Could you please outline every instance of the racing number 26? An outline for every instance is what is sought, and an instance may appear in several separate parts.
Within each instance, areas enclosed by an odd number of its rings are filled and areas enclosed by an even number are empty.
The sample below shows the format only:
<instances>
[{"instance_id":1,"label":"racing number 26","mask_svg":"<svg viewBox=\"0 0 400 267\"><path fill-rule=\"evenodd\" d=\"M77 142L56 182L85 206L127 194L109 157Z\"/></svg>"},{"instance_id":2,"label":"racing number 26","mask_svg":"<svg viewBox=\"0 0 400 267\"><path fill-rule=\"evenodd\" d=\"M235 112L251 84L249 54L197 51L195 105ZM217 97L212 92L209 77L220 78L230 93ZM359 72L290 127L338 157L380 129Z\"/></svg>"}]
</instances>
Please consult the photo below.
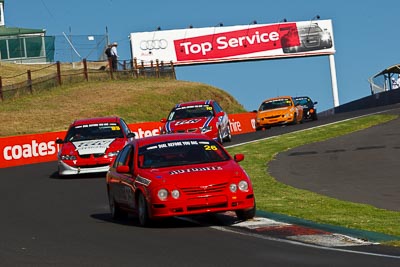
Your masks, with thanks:
<instances>
[{"instance_id":1,"label":"racing number 26","mask_svg":"<svg viewBox=\"0 0 400 267\"><path fill-rule=\"evenodd\" d=\"M215 150L213 151L218 150L217 146L213 145L212 145L206 145L204 146L205 150Z\"/></svg>"}]
</instances>

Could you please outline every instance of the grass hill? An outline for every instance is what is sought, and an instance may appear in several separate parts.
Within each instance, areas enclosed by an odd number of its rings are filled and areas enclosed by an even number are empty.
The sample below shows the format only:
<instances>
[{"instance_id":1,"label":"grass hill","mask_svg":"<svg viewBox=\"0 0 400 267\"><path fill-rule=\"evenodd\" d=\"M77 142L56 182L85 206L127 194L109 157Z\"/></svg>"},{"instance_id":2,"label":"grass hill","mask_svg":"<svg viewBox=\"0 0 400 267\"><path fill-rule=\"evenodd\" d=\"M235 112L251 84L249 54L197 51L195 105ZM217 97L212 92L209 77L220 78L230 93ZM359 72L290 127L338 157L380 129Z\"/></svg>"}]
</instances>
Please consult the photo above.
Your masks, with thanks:
<instances>
[{"instance_id":1,"label":"grass hill","mask_svg":"<svg viewBox=\"0 0 400 267\"><path fill-rule=\"evenodd\" d=\"M145 79L119 80L100 82L85 82L53 88L47 91L39 92L0 102L0 115L2 119L2 125L0 129L0 137L54 131L65 130L74 119L101 116L120 116L130 123L153 121L158 121L162 118L167 116L172 107L177 103L186 101L208 99L216 99L228 113L234 113L247 112L241 104L225 91L205 84L192 82L167 79ZM6 72L10 76L18 65L14 65L12 71L9 65ZM6 71L3 63L0 67L0 76Z\"/></svg>"}]
</instances>

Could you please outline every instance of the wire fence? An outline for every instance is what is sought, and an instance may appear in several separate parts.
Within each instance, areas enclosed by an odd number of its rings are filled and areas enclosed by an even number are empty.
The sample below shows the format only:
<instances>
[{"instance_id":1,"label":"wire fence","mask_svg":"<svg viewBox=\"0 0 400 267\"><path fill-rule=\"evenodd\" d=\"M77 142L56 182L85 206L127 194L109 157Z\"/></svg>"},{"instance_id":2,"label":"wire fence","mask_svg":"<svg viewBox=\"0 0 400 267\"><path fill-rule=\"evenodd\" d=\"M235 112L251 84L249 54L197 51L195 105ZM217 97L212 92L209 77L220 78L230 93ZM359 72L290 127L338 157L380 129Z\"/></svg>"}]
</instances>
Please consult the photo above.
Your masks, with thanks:
<instances>
[{"instance_id":1,"label":"wire fence","mask_svg":"<svg viewBox=\"0 0 400 267\"><path fill-rule=\"evenodd\" d=\"M118 61L118 66L117 70L110 69L111 61L89 61L85 59L81 61L70 63L62 63L58 62L46 65L42 68L31 70L9 77L4 77L0 76L0 97L1 101L18 97L22 95L31 94L45 90L49 90L56 87L69 84L92 81L119 80L154 78L163 78L176 79L175 69L172 62L166 63L157 61L148 63L142 62L137 62L136 59L128 61Z\"/></svg>"}]
</instances>

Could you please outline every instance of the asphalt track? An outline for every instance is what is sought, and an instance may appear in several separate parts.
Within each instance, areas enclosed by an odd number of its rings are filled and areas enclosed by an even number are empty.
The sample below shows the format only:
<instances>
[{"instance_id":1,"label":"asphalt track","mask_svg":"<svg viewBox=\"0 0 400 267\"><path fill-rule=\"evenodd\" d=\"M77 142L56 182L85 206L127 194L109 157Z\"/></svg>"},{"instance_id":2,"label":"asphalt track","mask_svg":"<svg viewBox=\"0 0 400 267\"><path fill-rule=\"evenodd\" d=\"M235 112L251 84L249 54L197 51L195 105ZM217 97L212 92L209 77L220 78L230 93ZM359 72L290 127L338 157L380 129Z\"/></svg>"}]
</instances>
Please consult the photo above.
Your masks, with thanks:
<instances>
[{"instance_id":1,"label":"asphalt track","mask_svg":"<svg viewBox=\"0 0 400 267\"><path fill-rule=\"evenodd\" d=\"M389 122L347 135L331 139L327 141L305 145L278 154L275 160L271 161L269 165L269 171L277 180L294 187L304 189L335 198L352 202L368 204L380 208L389 210L400 211L400 117ZM395 108L384 113L400 115L400 108Z\"/></svg>"},{"instance_id":2,"label":"asphalt track","mask_svg":"<svg viewBox=\"0 0 400 267\"><path fill-rule=\"evenodd\" d=\"M0 266L191 266L241 266L245 265L260 266L400 266L400 252L398 248L390 248L379 246L364 246L339 249L305 245L289 242L280 241L269 236L259 236L254 233L236 231L231 227L219 224L222 217L206 216L202 219L209 224L199 224L184 220L173 218L149 228L138 227L137 218L131 217L118 221L111 220L108 207L104 175L84 175L61 180L56 174L56 162L46 163L0 169L0 177L2 184L0 188L0 209L2 213L0 224ZM235 137L233 143L271 136L294 130L315 126L361 114L352 113L335 116L291 127L281 127ZM353 150L343 146L343 154L361 152L391 150L398 151L399 143L383 144L370 141L367 145L358 143ZM306 147L304 151L319 151L318 147L312 150ZM399 132L390 131L390 137ZM301 156L295 154L287 157L293 158ZM383 148L370 148L374 146L386 146ZM392 191L381 191L382 195ZM398 182L391 186L398 187ZM306 152L302 157L309 156ZM326 149L320 150L325 153Z\"/></svg>"}]
</instances>

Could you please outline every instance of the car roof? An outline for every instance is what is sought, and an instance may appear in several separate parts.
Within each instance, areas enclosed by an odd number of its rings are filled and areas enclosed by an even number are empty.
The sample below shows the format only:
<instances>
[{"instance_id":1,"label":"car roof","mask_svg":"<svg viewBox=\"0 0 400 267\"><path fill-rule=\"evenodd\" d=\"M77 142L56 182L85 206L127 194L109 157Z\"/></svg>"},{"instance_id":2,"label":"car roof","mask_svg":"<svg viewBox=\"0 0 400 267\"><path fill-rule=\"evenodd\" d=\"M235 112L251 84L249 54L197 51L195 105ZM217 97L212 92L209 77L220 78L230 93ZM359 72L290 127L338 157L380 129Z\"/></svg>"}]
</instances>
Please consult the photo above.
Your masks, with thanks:
<instances>
[{"instance_id":1,"label":"car roof","mask_svg":"<svg viewBox=\"0 0 400 267\"><path fill-rule=\"evenodd\" d=\"M101 117L87 118L75 120L75 121L71 124L75 126L78 125L93 124L98 123L115 122L119 122L120 118L115 116L113 117Z\"/></svg>"},{"instance_id":2,"label":"car roof","mask_svg":"<svg viewBox=\"0 0 400 267\"><path fill-rule=\"evenodd\" d=\"M297 99L302 99L309 98L310 100L310 97L306 96L296 96L292 98Z\"/></svg>"},{"instance_id":3,"label":"car roof","mask_svg":"<svg viewBox=\"0 0 400 267\"><path fill-rule=\"evenodd\" d=\"M274 100L278 99L287 98L293 99L292 98L291 96L290 96L278 96L280 97L275 97L267 99L266 98L263 102Z\"/></svg>"},{"instance_id":4,"label":"car roof","mask_svg":"<svg viewBox=\"0 0 400 267\"><path fill-rule=\"evenodd\" d=\"M177 133L173 134L165 134L154 136L146 137L138 139L136 139L130 142L138 144L140 146L144 146L156 143L164 142L169 141L181 141L197 139L205 140L209 141L213 139L203 134L199 133Z\"/></svg>"},{"instance_id":5,"label":"car roof","mask_svg":"<svg viewBox=\"0 0 400 267\"><path fill-rule=\"evenodd\" d=\"M179 107L195 105L208 105L213 103L215 101L213 100L196 100L198 101L183 102L176 105L175 107Z\"/></svg>"}]
</instances>

